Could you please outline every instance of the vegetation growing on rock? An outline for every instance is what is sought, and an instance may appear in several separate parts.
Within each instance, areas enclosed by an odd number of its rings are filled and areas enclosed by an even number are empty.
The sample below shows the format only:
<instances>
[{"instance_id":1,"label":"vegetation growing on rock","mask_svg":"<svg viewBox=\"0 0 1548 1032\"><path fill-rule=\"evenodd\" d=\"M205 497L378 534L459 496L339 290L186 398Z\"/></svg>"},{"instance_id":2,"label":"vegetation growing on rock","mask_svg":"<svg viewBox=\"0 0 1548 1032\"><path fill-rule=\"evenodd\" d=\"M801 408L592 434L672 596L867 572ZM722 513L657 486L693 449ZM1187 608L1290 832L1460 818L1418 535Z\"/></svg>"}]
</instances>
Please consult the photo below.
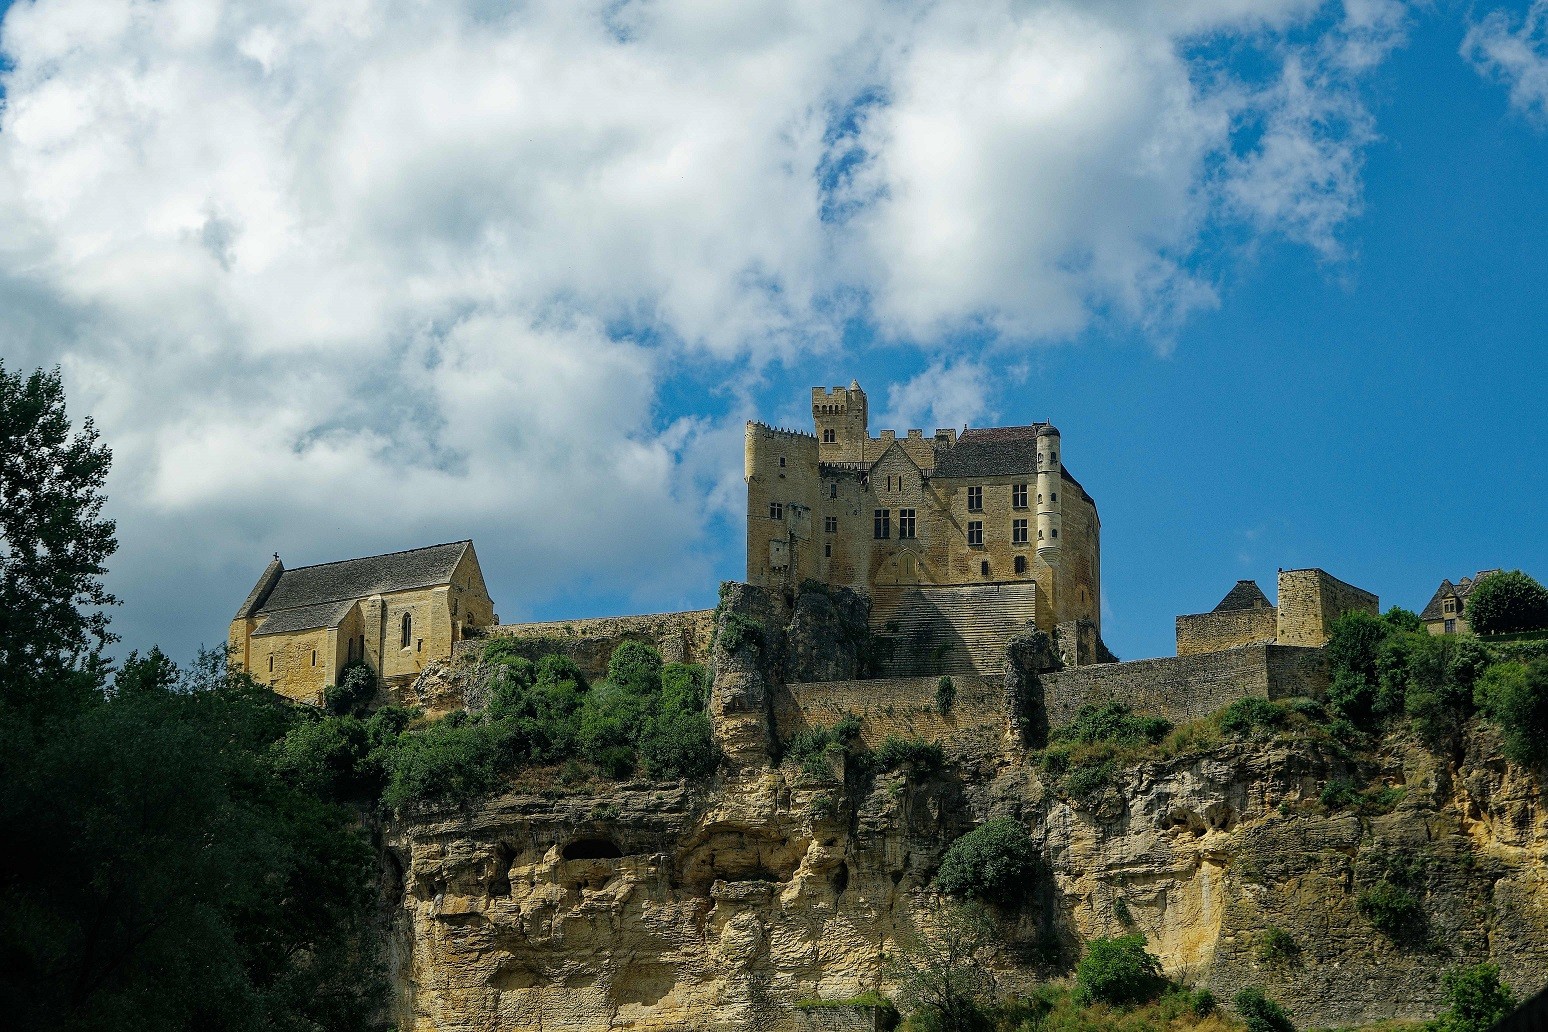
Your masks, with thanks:
<instances>
[{"instance_id":1,"label":"vegetation growing on rock","mask_svg":"<svg viewBox=\"0 0 1548 1032\"><path fill-rule=\"evenodd\" d=\"M1019 906L1030 894L1039 869L1036 848L1023 826L1008 817L993 818L955 840L945 853L936 877L938 889L950 896L975 899L1007 908Z\"/></svg>"}]
</instances>

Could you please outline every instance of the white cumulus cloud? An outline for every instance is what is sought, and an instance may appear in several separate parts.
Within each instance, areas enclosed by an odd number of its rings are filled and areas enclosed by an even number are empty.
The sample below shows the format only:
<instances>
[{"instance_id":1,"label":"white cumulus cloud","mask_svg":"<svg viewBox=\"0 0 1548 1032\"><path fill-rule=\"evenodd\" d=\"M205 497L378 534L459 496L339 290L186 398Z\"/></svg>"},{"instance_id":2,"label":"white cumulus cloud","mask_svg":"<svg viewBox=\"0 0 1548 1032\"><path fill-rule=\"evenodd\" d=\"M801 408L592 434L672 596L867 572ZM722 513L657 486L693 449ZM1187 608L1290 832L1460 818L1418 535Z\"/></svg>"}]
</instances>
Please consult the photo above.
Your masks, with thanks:
<instances>
[{"instance_id":1,"label":"white cumulus cloud","mask_svg":"<svg viewBox=\"0 0 1548 1032\"><path fill-rule=\"evenodd\" d=\"M1509 84L1511 106L1538 121L1548 125L1548 0L1534 0L1524 17L1519 21L1504 9L1492 10L1470 28L1463 41L1461 52L1482 73L1496 77Z\"/></svg>"},{"instance_id":2,"label":"white cumulus cloud","mask_svg":"<svg viewBox=\"0 0 1548 1032\"><path fill-rule=\"evenodd\" d=\"M895 341L933 347L944 333L971 331L1003 351L1071 336L1105 318L1159 332L1218 299L1199 240L1217 222L1301 241L1332 255L1359 202L1360 153L1375 133L1359 94L1360 76L1400 41L1406 9L1394 0L1105 0L994 0L952 5L919 0L749 0L735 5L694 0L352 0L323 4L292 0L39 0L9 8L0 35L10 68L0 80L0 352L9 367L61 363L77 412L90 411L117 453L112 492L125 546L115 573L129 634L219 638L221 620L274 547L293 563L474 534L507 617L573 588L673 604L705 596L715 561L734 552L739 483L738 429L751 381L778 382L770 364L836 350L854 319ZM993 414L997 382L974 356L938 363L888 396L897 417L947 426ZM689 374L727 384L713 418L663 410L662 384ZM1227 39L1263 55L1267 79L1242 80L1209 49Z\"/></svg>"}]
</instances>

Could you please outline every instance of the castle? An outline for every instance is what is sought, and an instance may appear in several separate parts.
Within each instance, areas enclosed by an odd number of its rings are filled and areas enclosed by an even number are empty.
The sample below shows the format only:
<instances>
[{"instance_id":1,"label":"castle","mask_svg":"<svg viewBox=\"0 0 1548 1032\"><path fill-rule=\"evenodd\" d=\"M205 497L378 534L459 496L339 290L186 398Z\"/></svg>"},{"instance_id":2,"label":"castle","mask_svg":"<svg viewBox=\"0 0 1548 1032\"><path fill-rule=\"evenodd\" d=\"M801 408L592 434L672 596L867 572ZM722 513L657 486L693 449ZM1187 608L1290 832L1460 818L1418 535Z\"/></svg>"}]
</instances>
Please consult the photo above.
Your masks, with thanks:
<instances>
[{"instance_id":1,"label":"castle","mask_svg":"<svg viewBox=\"0 0 1548 1032\"><path fill-rule=\"evenodd\" d=\"M1048 423L1009 427L938 429L927 439L919 429L870 436L867 396L856 381L847 388L812 388L813 433L779 429L754 421L746 425L744 471L748 490L746 581L759 587L793 589L809 581L855 589L871 597L873 626L899 635L901 645L938 651L940 673L967 672L998 664L1006 637L1029 624L1051 633L1063 625L1093 643L1100 635L1100 523L1095 502L1064 465L1060 430Z\"/></svg>"}]
</instances>

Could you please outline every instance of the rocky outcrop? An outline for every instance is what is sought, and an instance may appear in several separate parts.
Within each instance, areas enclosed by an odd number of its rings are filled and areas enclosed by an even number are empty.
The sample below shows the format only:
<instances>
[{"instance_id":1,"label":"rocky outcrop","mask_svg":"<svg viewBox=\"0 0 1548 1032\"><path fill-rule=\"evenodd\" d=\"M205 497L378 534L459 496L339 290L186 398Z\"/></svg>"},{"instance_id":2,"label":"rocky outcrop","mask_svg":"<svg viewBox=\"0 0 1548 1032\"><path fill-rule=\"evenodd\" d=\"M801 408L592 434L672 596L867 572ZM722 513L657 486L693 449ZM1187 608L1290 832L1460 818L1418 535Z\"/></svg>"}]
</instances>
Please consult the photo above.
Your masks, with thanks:
<instances>
[{"instance_id":1,"label":"rocky outcrop","mask_svg":"<svg viewBox=\"0 0 1548 1032\"><path fill-rule=\"evenodd\" d=\"M1003 982L1009 989L1066 972L1089 937L1142 931L1170 973L1227 998L1244 984L1264 985L1303 1026L1431 1015L1439 1008L1441 972L1454 965L1492 958L1519 992L1536 991L1548 977L1548 818L1537 778L1502 762L1490 728L1471 727L1455 754L1439 755L1400 735L1360 752L1314 731L1267 741L1219 744L1140 764L1076 798L1042 775L1012 719L1028 684L1055 661L1046 638L1016 645L1003 713L982 710L983 734L966 727L945 738L946 769L918 778L829 753L825 763L778 763L769 701L793 668L843 660L817 656L829 613L751 589L730 589L718 614L712 713L727 760L716 779L701 785L529 780L543 789L511 792L470 809L402 813L383 829L394 893L400 1028L421 1030L792 1029L812 1027L797 1001L846 998L884 984L881 960L930 918L933 874L952 839L991 816L1011 816L1030 830L1049 872L1022 913L1001 916ZM1361 895L1381 881L1402 882L1423 916L1396 938L1375 926ZM831 1011L822 1027L864 1027L862 1012ZM1329 784L1346 782L1364 791L1359 800L1323 798Z\"/></svg>"}]
</instances>

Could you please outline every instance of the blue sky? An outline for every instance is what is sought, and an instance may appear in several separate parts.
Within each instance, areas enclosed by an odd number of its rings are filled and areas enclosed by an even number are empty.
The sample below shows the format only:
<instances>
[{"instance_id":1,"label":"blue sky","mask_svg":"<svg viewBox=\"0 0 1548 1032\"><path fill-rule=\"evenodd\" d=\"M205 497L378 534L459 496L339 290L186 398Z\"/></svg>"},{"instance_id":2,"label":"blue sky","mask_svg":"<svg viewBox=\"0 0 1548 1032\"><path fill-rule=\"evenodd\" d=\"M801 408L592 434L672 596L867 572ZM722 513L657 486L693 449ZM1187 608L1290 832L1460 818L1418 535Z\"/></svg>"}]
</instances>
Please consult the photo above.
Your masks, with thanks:
<instances>
[{"instance_id":1,"label":"blue sky","mask_svg":"<svg viewBox=\"0 0 1548 1032\"><path fill-rule=\"evenodd\" d=\"M90 411L119 455L111 488L124 546L113 572L126 648L160 642L178 656L214 640L272 550L293 565L473 535L503 618L546 618L712 605L715 583L742 573L739 427L747 417L805 426L808 387L860 379L871 395L874 429L1055 420L1069 465L1100 505L1106 640L1125 659L1170 653L1175 614L1207 610L1241 577L1271 588L1276 567L1320 566L1397 604L1419 608L1439 581L1502 565L1548 576L1543 524L1548 255L1548 63L1544 5L1265 4L1248 16L1227 0L1109 21L1101 4L986 4L968 13L860 5L835 19L813 4L705 19L687 3L626 4L610 13L544 3L497 14L450 5L338 26L282 3L93 17L86 0L44 0L5 17L7 107L0 119L0 332L6 367L61 363L77 413Z\"/></svg>"}]
</instances>

